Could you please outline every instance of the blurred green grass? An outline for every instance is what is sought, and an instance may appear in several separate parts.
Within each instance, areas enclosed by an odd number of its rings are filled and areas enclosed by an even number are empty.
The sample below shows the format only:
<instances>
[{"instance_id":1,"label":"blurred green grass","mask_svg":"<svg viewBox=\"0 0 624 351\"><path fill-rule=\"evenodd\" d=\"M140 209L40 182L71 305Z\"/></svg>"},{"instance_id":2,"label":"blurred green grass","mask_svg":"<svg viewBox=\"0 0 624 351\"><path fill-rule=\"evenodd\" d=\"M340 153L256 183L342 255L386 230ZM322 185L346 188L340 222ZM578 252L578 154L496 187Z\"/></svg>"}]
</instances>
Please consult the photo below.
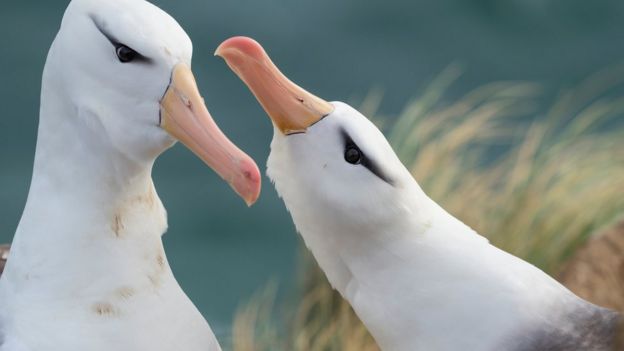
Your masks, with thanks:
<instances>
[{"instance_id":1,"label":"blurred green grass","mask_svg":"<svg viewBox=\"0 0 624 351\"><path fill-rule=\"evenodd\" d=\"M444 96L460 75L460 70L453 65L440 74L419 97L408 104L394 123L381 123L396 152L426 192L451 213L487 237L495 245L525 259L551 274L555 274L570 255L594 233L613 221L624 212L624 92L624 65L606 69L589 77L573 89L561 92L549 102L539 85L526 82L497 82L481 86L453 102ZM233 326L232 349L238 351L291 350L378 350L377 346L346 302L331 287L307 251L302 248L301 290L295 301L274 305L275 283L240 309ZM360 108L368 116L375 116L382 97L379 92L372 92ZM528 124L526 116L536 116ZM373 117L379 122L388 119Z\"/></svg>"}]
</instances>

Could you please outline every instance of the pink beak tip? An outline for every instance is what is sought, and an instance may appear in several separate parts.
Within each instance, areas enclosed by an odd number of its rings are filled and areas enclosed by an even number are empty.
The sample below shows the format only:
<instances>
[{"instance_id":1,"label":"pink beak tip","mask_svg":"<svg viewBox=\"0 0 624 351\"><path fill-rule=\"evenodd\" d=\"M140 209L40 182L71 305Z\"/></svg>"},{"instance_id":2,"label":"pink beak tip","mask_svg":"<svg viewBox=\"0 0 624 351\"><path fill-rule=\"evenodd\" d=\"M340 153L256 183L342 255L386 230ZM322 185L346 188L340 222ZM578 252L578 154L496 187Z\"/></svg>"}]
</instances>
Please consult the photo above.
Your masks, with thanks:
<instances>
[{"instance_id":1,"label":"pink beak tip","mask_svg":"<svg viewBox=\"0 0 624 351\"><path fill-rule=\"evenodd\" d=\"M242 53L247 56L252 57L256 59L260 59L267 55L262 47L258 42L251 38L243 36L237 36L228 39L219 45L215 52L215 56L220 56L226 58L225 55L229 52L234 51L238 51Z\"/></svg>"},{"instance_id":2,"label":"pink beak tip","mask_svg":"<svg viewBox=\"0 0 624 351\"><path fill-rule=\"evenodd\" d=\"M241 173L243 177L242 182L245 184L238 189L237 190L245 201L248 206L252 206L256 202L259 197L261 190L261 175L257 165L253 160L249 159L250 160L244 160L241 166Z\"/></svg>"}]
</instances>

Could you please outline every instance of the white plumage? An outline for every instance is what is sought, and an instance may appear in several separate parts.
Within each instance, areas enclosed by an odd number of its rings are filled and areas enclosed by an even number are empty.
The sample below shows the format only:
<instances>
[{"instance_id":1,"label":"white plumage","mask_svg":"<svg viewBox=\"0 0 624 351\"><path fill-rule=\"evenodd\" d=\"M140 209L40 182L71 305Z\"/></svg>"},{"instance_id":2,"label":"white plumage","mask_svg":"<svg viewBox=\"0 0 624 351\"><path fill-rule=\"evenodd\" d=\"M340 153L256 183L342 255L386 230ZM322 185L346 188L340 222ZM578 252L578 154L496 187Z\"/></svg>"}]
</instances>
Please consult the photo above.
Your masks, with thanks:
<instances>
[{"instance_id":1,"label":"white plumage","mask_svg":"<svg viewBox=\"0 0 624 351\"><path fill-rule=\"evenodd\" d=\"M247 84L270 116L275 126L267 172L285 203L299 232L333 286L348 300L383 350L397 351L438 350L610 350L619 318L617 314L584 301L534 266L491 245L488 241L448 213L428 197L399 160L382 134L368 119L346 104L324 102L295 85L279 72L259 44L248 38L238 37L224 42L217 51Z\"/></svg>"},{"instance_id":2,"label":"white plumage","mask_svg":"<svg viewBox=\"0 0 624 351\"><path fill-rule=\"evenodd\" d=\"M606 328L615 321L615 315L584 302L537 268L493 246L484 238L446 212L425 195L406 169L398 162L384 138L370 122L353 109L341 103L334 103L335 111L308 129L305 134L286 136L278 131L274 134L268 165L268 174L286 204L299 231L333 286L349 301L384 350L536 350L552 336L561 336L579 343L582 334L598 333L600 338L610 332L602 330L583 330L588 319L604 319ZM349 164L343 159L344 145L340 133L341 128L347 132L368 159L372 159L395 184L388 184L362 166Z\"/></svg>"},{"instance_id":3,"label":"white plumage","mask_svg":"<svg viewBox=\"0 0 624 351\"><path fill-rule=\"evenodd\" d=\"M177 283L167 261L161 239L167 227L166 213L152 183L151 170L157 156L179 139L186 144L228 181L247 202L254 202L259 190L259 176L256 165L224 137L210 118L190 74L192 43L174 19L156 7L142 0L73 0L67 9L59 32L50 50L43 75L39 129L32 181L27 203L13 242L10 258L0 281L0 351L40 351L180 350L191 351L221 350L208 324Z\"/></svg>"}]
</instances>

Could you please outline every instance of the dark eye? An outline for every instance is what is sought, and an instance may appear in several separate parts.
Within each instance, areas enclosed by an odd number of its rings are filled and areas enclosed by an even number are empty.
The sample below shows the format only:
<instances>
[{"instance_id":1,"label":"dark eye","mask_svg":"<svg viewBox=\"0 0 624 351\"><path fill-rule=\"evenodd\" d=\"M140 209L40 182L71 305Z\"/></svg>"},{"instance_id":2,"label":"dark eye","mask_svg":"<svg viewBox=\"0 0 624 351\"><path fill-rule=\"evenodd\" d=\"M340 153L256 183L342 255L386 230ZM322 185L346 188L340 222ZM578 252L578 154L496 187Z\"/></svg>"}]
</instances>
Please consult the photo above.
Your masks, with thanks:
<instances>
[{"instance_id":1,"label":"dark eye","mask_svg":"<svg viewBox=\"0 0 624 351\"><path fill-rule=\"evenodd\" d=\"M351 164L358 164L362 161L362 156L361 152L358 148L354 147L348 147L345 151L344 157L347 162Z\"/></svg>"},{"instance_id":2,"label":"dark eye","mask_svg":"<svg viewBox=\"0 0 624 351\"><path fill-rule=\"evenodd\" d=\"M131 62L132 61L139 56L137 52L130 48L124 45L117 45L116 48L116 54L120 62L125 63Z\"/></svg>"}]
</instances>

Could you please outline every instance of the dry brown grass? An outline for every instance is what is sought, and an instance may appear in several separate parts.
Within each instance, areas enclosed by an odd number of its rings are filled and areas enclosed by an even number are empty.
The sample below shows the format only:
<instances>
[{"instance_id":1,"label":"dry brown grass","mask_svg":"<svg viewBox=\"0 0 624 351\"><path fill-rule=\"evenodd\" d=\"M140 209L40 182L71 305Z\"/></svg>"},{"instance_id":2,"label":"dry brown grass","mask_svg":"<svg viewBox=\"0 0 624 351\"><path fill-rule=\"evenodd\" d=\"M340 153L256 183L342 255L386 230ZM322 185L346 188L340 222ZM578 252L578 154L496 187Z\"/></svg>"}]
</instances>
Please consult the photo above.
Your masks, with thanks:
<instances>
[{"instance_id":1,"label":"dry brown grass","mask_svg":"<svg viewBox=\"0 0 624 351\"><path fill-rule=\"evenodd\" d=\"M624 218L614 225L590 240L578 250L564 267L558 277L561 282L581 297L599 305L620 311L624 314Z\"/></svg>"},{"instance_id":2,"label":"dry brown grass","mask_svg":"<svg viewBox=\"0 0 624 351\"><path fill-rule=\"evenodd\" d=\"M546 112L542 112L539 87L534 84L517 82L504 82L489 84L475 90L455 102L449 103L443 97L449 85L459 74L453 66L436 79L421 97L408 104L397 120L386 133L398 154L427 193L450 212L487 237L496 245L535 264L551 274L561 268L561 263L594 233L624 211L624 129L621 121L624 115L624 96L618 93L624 82L624 66L597 73L571 90L562 93ZM377 350L377 346L347 304L331 287L311 259L305 259L301 297L285 314L286 327L278 328L273 323L269 296L254 300L238 313L233 331L234 351L293 350L335 350L348 351ZM371 116L380 100L377 94L368 99L363 109ZM529 114L538 116L532 124L526 125L519 121Z\"/></svg>"}]
</instances>

